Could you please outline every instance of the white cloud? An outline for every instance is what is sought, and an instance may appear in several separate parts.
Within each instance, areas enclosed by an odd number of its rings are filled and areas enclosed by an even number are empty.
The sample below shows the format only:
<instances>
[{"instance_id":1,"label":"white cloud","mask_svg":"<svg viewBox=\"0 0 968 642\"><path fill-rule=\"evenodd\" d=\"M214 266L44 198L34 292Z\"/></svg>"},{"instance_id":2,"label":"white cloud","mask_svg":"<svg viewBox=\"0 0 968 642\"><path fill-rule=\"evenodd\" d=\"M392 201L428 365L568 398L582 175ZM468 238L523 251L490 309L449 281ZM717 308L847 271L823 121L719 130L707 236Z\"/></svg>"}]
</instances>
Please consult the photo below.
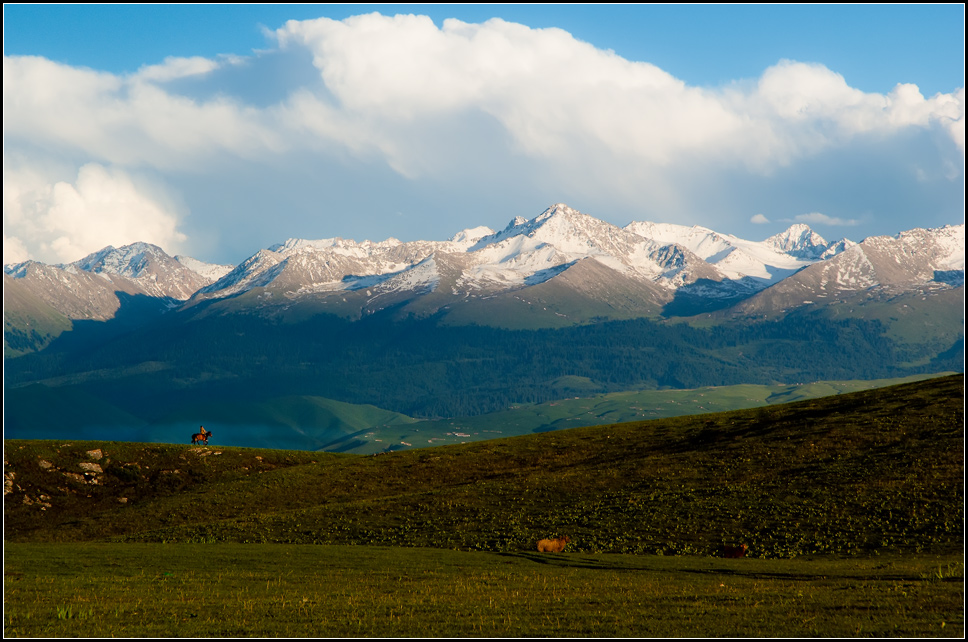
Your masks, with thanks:
<instances>
[{"instance_id":1,"label":"white cloud","mask_svg":"<svg viewBox=\"0 0 968 642\"><path fill-rule=\"evenodd\" d=\"M326 92L293 86L284 102L262 109L247 105L243 98L217 95L203 102L170 92L166 83L177 78L208 76L240 59L170 58L126 78L29 57L4 57L4 133L9 138L27 138L77 150L106 163L144 163L165 169L208 163L219 154L250 159L306 148L381 157L404 176L415 177L451 167L462 140L439 141L432 136L441 119L472 121L481 114L496 121L508 136L507 154L518 154L582 171L609 158L616 181L629 181L651 168L687 166L698 161L740 165L762 174L824 149L847 144L853 136L873 131L888 135L902 128L940 126L964 152L964 92L924 98L914 85L898 85L889 95L869 94L850 87L842 76L818 64L783 61L766 70L755 84L730 86L720 90L691 87L650 63L629 61L580 41L560 29L535 29L495 18L477 25L447 19L439 29L427 16L367 14L337 21L324 18L290 22L274 33L281 48L308 47Z\"/></svg>"},{"instance_id":2,"label":"white cloud","mask_svg":"<svg viewBox=\"0 0 968 642\"><path fill-rule=\"evenodd\" d=\"M829 216L825 214L817 212L812 212L795 216L794 220L799 223L814 224L833 226L855 226L861 223L856 219L845 219Z\"/></svg>"},{"instance_id":3,"label":"white cloud","mask_svg":"<svg viewBox=\"0 0 968 642\"><path fill-rule=\"evenodd\" d=\"M31 258L30 252L25 245L19 238L13 237L9 237L4 233L3 240L3 250L4 264L14 264L23 262Z\"/></svg>"},{"instance_id":4,"label":"white cloud","mask_svg":"<svg viewBox=\"0 0 968 642\"><path fill-rule=\"evenodd\" d=\"M598 50L558 29L534 29L496 19L477 25L448 19L439 30L427 17L370 14L339 21L324 19L289 23L276 33L282 47L305 46L312 50L315 63L340 112L364 131L373 146L402 156L389 159L395 165L419 164L426 149L386 144L388 139L404 136L414 125L431 127L436 119L456 114L483 113L498 121L509 134L516 150L545 160L604 148L617 157L638 159L663 166L679 151L694 152L736 132L742 122L713 95L686 85L650 63L627 61L611 52ZM352 140L361 142L358 131Z\"/></svg>"},{"instance_id":5,"label":"white cloud","mask_svg":"<svg viewBox=\"0 0 968 642\"><path fill-rule=\"evenodd\" d=\"M517 205L539 209L564 197L638 210L633 215L724 217L709 206L725 208L781 175L802 194L797 204L734 203L733 220L744 225L766 222L762 215L749 219L748 211L853 210L813 199L816 191L801 168L841 180L873 155L883 168L886 148L924 190L932 186L927 177L945 175L956 189L964 174L964 89L925 98L915 85L901 84L885 95L853 89L840 74L818 64L782 60L758 77L717 88L692 87L651 63L628 60L578 40L560 29L535 29L497 19L475 25L448 19L438 28L428 17L369 14L340 20L291 21L273 33L280 49L276 63L304 66L296 72L264 65L274 71L272 101L248 98L265 86L256 66L238 58L168 58L127 77L77 68L34 57L4 57L4 149L24 158L13 172L4 169L6 235L9 188L22 212L36 209L33 234L13 234L33 253L42 241L50 254L73 251L85 233L53 215L65 208L89 213L100 194L134 176L159 176L170 186L216 178L243 191L232 203L268 202L281 218L290 209L318 212L322 202L313 168L346 168L345 186L369 184L396 208L395 197L440 191L440 185L459 186L487 194L540 194L545 201ZM45 177L42 190L17 182L38 168L37 152L72 166L73 176ZM159 203L138 184L130 191L132 203ZM917 164L907 159L912 132L920 135ZM175 213L163 205L147 217L159 223ZM253 220L267 214L237 208L231 216ZM199 217L230 199L209 197ZM153 234L178 242L172 225ZM774 200L793 198L797 195L773 186ZM828 216L824 224L856 224ZM867 193L881 195L886 189L875 185ZM455 229L484 222L463 220ZM925 139L938 149L925 152ZM356 195L337 196L347 203Z\"/></svg>"},{"instance_id":6,"label":"white cloud","mask_svg":"<svg viewBox=\"0 0 968 642\"><path fill-rule=\"evenodd\" d=\"M750 222L756 224L767 224L771 221L764 215L760 213L755 215L750 218Z\"/></svg>"},{"instance_id":7,"label":"white cloud","mask_svg":"<svg viewBox=\"0 0 968 642\"><path fill-rule=\"evenodd\" d=\"M112 170L91 162L81 167L73 183L64 181L47 182L41 174L28 169L13 170L4 164L4 263L18 262L30 258L51 263L71 262L108 245L120 246L138 241L154 243L173 253L187 238L178 230L179 218L174 204L157 185L119 170Z\"/></svg>"},{"instance_id":8,"label":"white cloud","mask_svg":"<svg viewBox=\"0 0 968 642\"><path fill-rule=\"evenodd\" d=\"M756 85L714 90L691 87L649 63L627 61L611 52L599 50L557 29L534 29L496 19L475 25L447 19L439 29L428 17L371 14L338 21L327 19L291 21L275 33L282 47L310 47L323 81L335 97L338 110L372 135L372 144L388 153L420 155L424 149L400 149L386 143L403 129L452 113L482 111L500 122L523 153L552 160L562 155L603 151L617 159L657 166L688 162L697 155L738 161L760 171L847 141L856 134L873 131L889 133L903 127L941 123L963 149L963 93L924 99L913 85L899 85L890 95L868 94L848 86L844 78L821 65L784 61L766 70ZM406 166L407 158L392 158L392 164Z\"/></svg>"},{"instance_id":9,"label":"white cloud","mask_svg":"<svg viewBox=\"0 0 968 642\"><path fill-rule=\"evenodd\" d=\"M219 153L233 157L254 158L282 148L277 125L268 126L262 122L264 116L260 110L247 107L223 95L202 103L170 92L149 81L154 75L171 80L176 72L172 70L138 74L128 78L66 66L41 58L4 56L4 126L5 148L27 141L110 164L147 164L157 168L180 169L207 164Z\"/></svg>"},{"instance_id":10,"label":"white cloud","mask_svg":"<svg viewBox=\"0 0 968 642\"><path fill-rule=\"evenodd\" d=\"M196 56L197 57L166 57L162 64L154 65L146 65L140 68L135 76L136 80L159 82L166 82L187 77L205 75L219 68L219 63L214 60Z\"/></svg>"}]
</instances>

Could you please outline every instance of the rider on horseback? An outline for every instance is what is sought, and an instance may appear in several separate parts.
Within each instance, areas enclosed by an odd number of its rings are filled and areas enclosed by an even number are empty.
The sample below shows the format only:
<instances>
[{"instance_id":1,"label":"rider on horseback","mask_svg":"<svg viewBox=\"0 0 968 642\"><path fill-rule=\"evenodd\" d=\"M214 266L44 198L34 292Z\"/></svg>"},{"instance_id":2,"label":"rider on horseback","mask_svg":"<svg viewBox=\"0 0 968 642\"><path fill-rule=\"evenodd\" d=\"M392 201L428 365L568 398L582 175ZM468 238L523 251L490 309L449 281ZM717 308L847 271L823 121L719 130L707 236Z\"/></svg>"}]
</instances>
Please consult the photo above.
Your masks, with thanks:
<instances>
[{"instance_id":1,"label":"rider on horseback","mask_svg":"<svg viewBox=\"0 0 968 642\"><path fill-rule=\"evenodd\" d=\"M211 436L211 431L207 431L204 426L200 426L200 432L192 435L192 445L200 442L207 445L209 436Z\"/></svg>"}]
</instances>

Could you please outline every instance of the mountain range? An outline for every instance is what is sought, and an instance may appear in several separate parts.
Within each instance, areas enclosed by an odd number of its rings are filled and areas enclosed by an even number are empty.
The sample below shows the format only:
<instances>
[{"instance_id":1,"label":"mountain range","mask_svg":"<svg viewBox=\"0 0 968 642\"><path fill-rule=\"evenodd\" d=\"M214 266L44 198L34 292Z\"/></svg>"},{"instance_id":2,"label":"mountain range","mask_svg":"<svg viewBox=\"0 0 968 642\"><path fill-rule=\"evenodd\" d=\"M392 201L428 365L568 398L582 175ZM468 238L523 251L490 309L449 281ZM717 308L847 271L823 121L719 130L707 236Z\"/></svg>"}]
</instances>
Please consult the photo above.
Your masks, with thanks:
<instances>
[{"instance_id":1,"label":"mountain range","mask_svg":"<svg viewBox=\"0 0 968 642\"><path fill-rule=\"evenodd\" d=\"M53 266L32 261L4 267L5 426L23 436L68 425L147 427L173 424L197 416L224 416L245 405L248 416L275 417L286 407L285 425L321 420L317 408L349 403L416 418L470 416L499 411L513 405L631 390L903 377L964 369L964 224L905 231L895 235L829 242L801 223L762 241L750 241L702 227L638 222L620 228L558 203L532 219L515 218L500 232L484 227L462 230L446 241L289 240L260 250L236 266L209 264L144 243L104 249L73 263ZM342 440L348 425L323 438ZM362 409L359 416L383 416Z\"/></svg>"},{"instance_id":2,"label":"mountain range","mask_svg":"<svg viewBox=\"0 0 968 642\"><path fill-rule=\"evenodd\" d=\"M318 240L294 239L260 250L237 266L212 265L184 256L169 257L160 247L145 243L104 249L71 264L53 266L31 261L5 267L5 355L32 348L29 338L17 334L59 320L62 329L75 320L109 320L118 315L122 301L156 311L205 307L207 313L244 311L278 315L304 306L353 320L392 307L398 315L425 316L440 314L446 323L492 325L509 328L560 327L592 320L682 316L726 310L735 315L777 313L797 307L868 300L906 292L933 293L960 288L964 281L964 225L906 231L894 237L871 237L858 244L845 239L829 243L802 223L757 243L697 226L635 222L620 228L558 203L531 220L517 217L499 232L483 227L460 231L448 241L357 241L334 238Z\"/></svg>"},{"instance_id":3,"label":"mountain range","mask_svg":"<svg viewBox=\"0 0 968 642\"><path fill-rule=\"evenodd\" d=\"M482 322L505 327L558 327L595 319L657 316L681 293L693 293L695 311L719 308L745 298L818 261L834 255L850 246L848 240L829 244L802 224L755 244L703 228L636 223L620 228L558 203L530 221L518 216L499 232L483 227L463 230L447 242L402 242L392 239L377 243L328 239L316 241L293 239L260 252L220 279L198 291L188 305L254 293L259 302L247 298L246 303L266 310L310 301L346 318L357 318L392 306L402 314L425 316L443 311L450 323Z\"/></svg>"}]
</instances>

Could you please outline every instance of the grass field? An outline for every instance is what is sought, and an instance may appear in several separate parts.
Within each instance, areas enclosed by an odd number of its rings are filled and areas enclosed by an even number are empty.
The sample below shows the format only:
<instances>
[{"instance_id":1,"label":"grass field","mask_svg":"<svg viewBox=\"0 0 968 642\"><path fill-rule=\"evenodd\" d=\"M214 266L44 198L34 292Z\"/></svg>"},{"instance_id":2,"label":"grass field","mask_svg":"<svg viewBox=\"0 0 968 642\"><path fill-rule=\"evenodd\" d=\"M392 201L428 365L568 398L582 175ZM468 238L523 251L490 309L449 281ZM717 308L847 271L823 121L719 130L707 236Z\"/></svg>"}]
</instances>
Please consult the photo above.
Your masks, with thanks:
<instances>
[{"instance_id":1,"label":"grass field","mask_svg":"<svg viewBox=\"0 0 968 642\"><path fill-rule=\"evenodd\" d=\"M765 560L619 555L457 552L441 549L263 544L8 544L5 553L4 637L240 637L244 636L321 637L508 637L531 636L558 637L963 637L963 559L959 556L900 558Z\"/></svg>"},{"instance_id":2,"label":"grass field","mask_svg":"<svg viewBox=\"0 0 968 642\"><path fill-rule=\"evenodd\" d=\"M834 636L964 636L964 377L959 375L762 408L565 430L504 439L367 456L299 451L113 442L4 440L5 635L13 636L553 636L559 637ZM564 554L534 553L536 539L561 535L573 539ZM742 543L750 546L746 559L719 559L719 546Z\"/></svg>"}]
</instances>

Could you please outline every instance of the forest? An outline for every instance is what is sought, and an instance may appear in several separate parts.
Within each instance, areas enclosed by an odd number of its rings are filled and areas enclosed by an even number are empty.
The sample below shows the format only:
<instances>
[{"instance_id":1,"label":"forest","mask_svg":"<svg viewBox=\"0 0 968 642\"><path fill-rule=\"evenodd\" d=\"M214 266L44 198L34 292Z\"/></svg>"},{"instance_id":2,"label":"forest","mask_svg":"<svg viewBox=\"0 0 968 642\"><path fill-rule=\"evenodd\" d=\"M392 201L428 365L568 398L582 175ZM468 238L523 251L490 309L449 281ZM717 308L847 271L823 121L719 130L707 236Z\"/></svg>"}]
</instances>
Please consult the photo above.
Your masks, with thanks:
<instances>
[{"instance_id":1,"label":"forest","mask_svg":"<svg viewBox=\"0 0 968 642\"><path fill-rule=\"evenodd\" d=\"M819 314L792 314L780 319L694 327L688 323L642 319L603 322L551 330L506 330L490 327L444 325L436 318L399 320L389 311L351 322L330 315L316 315L293 323L254 315L195 316L166 315L150 326L113 334L96 322L79 323L40 353L6 360L6 388L40 382L79 387L119 407L137 408L143 416L145 404L163 408L177 401L252 399L282 395L314 395L357 404L370 404L419 418L469 416L495 411L517 404L635 389L687 388L745 383L763 384L896 377L922 373L963 370L962 352L955 346L901 343L888 337L880 320L831 319Z\"/></svg>"}]
</instances>

